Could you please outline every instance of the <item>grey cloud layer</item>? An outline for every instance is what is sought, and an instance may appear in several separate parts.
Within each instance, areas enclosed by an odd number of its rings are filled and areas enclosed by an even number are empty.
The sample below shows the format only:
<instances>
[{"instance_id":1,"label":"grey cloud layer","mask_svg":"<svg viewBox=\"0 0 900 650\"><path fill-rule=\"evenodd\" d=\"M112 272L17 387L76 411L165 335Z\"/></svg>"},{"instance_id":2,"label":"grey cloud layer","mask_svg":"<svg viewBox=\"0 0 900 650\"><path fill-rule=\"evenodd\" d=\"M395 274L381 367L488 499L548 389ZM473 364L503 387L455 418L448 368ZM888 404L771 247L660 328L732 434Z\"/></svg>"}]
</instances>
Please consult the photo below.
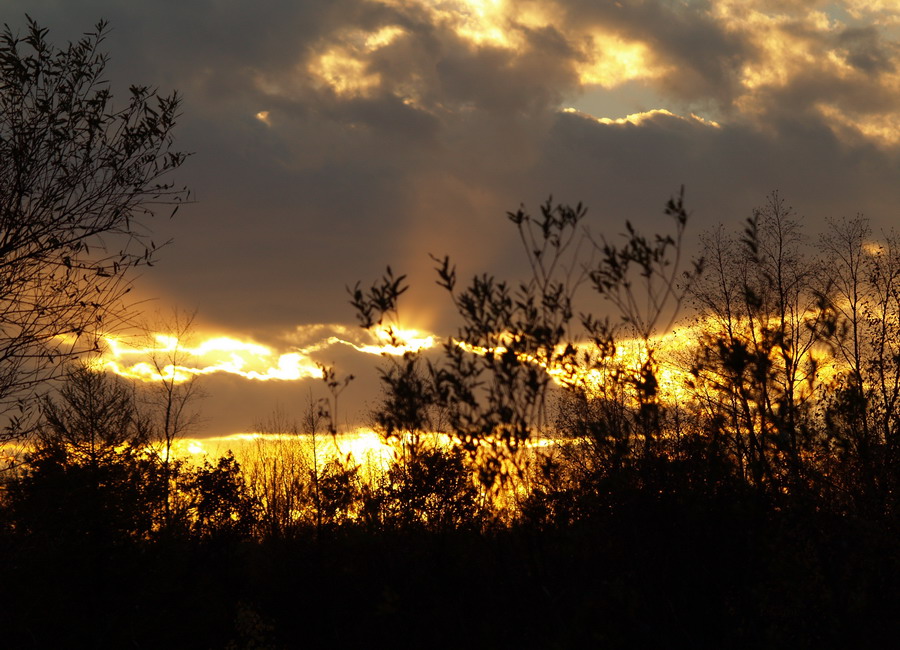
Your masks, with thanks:
<instances>
[{"instance_id":1,"label":"grey cloud layer","mask_svg":"<svg viewBox=\"0 0 900 650\"><path fill-rule=\"evenodd\" d=\"M898 156L895 146L861 135L849 121L890 117L898 104L898 46L885 28L858 22L841 27L810 13L810 3L632 1L628 2L559 1L546 11L547 25L526 21L524 12L543 3L521 3L503 26L519 43L515 49L471 42L423 3L336 1L115 3L110 0L63 3L8 1L4 20L22 25L25 10L62 38L73 38L103 15L115 28L108 41L115 87L138 81L182 90L185 100L179 140L196 154L178 179L193 185L199 201L163 227L177 239L157 270L142 279L145 289L199 310L206 319L242 331L277 332L305 322L352 321L343 286L377 275L386 263L415 272L415 282L430 284L428 252L460 258L463 274L509 269L518 250L502 214L522 202L534 206L548 195L588 204L600 227L617 232L626 217L652 227L667 196L686 183L698 230L720 220L737 224L776 187L813 220L862 210L887 225L896 215ZM661 106L686 116L692 110L721 122L721 128L661 114L634 124L605 124L559 109L579 100L579 72L594 34L601 31L645 45L650 64L662 72L645 80L660 97ZM368 85L344 93L314 72L317 60L331 50L360 56ZM784 83L763 83L751 92L743 82L749 68L765 72L784 64ZM403 31L386 45L365 52L364 36L392 26ZM783 57L765 43L774 37L784 44ZM266 110L268 125L254 116ZM823 103L840 114L822 112Z\"/></svg>"}]
</instances>

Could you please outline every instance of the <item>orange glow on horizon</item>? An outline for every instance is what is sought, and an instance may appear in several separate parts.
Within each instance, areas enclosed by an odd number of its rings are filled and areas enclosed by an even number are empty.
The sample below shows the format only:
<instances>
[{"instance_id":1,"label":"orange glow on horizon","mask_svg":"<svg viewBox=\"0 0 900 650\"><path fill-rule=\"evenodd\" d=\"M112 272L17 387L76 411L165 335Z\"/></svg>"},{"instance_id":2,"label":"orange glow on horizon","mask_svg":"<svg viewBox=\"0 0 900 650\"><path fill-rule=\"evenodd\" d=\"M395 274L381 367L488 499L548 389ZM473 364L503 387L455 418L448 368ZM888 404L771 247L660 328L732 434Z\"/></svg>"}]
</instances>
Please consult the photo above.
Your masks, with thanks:
<instances>
[{"instance_id":1,"label":"orange glow on horizon","mask_svg":"<svg viewBox=\"0 0 900 650\"><path fill-rule=\"evenodd\" d=\"M149 344L138 344L119 337L107 336L101 337L103 352L88 361L90 368L112 372L123 377L147 382L166 381L181 383L195 377L219 373L226 373L257 381L281 380L290 381L322 377L322 371L312 355L332 345L345 345L365 354L400 356L408 352L417 352L435 346L435 336L416 329L386 326L358 332L341 326L323 326L322 339L312 345L296 346L291 351L277 352L271 347L254 342L222 335L203 337L199 344L190 345L168 334L155 334ZM329 331L335 331L338 335L325 336Z\"/></svg>"},{"instance_id":2,"label":"orange glow on horizon","mask_svg":"<svg viewBox=\"0 0 900 650\"><path fill-rule=\"evenodd\" d=\"M334 340L350 345L359 351L370 354L400 356L407 353L420 351L434 347L435 343L435 336L415 329L406 329L390 326L375 329L374 334L380 342L374 344L358 345L344 341Z\"/></svg>"},{"instance_id":3,"label":"orange glow on horizon","mask_svg":"<svg viewBox=\"0 0 900 650\"><path fill-rule=\"evenodd\" d=\"M699 380L688 369L689 361L673 358L678 353L686 353L687 358L702 342L701 333L714 330L700 323L689 326L682 326L670 332L652 337L648 342L635 338L620 338L616 341L614 355L603 359L595 358L597 366L587 368L581 361L593 352L593 344L586 342L573 342L576 353L576 363L564 366L551 363L531 355L519 354L520 361L531 362L544 368L550 378L557 386L582 390L589 396L604 395L604 387L610 382L630 382L628 378L637 379L648 354L648 346L653 352L655 363L655 376L658 386L657 398L664 404L673 405L694 399L693 389L688 385ZM839 371L839 364L826 350L815 348L806 353L816 365L815 378L816 383L833 381ZM462 341L455 341L456 345L470 353L484 355L491 353L501 356L507 349L503 347L487 348L472 345ZM556 355L562 355L562 346L556 350Z\"/></svg>"},{"instance_id":4,"label":"orange glow on horizon","mask_svg":"<svg viewBox=\"0 0 900 650\"><path fill-rule=\"evenodd\" d=\"M444 341L440 337L417 329L386 325L367 330L337 325L313 325L298 328L305 343L282 352L250 340L221 335L194 338L201 341L191 346L170 335L156 334L149 344L137 345L116 337L103 337L104 351L88 362L91 367L143 382L183 382L196 377L220 373L232 374L253 381L321 379L323 373L315 357L333 345L348 346L361 353L382 356L399 356L427 351ZM576 357L566 365L547 358L561 355L562 350L537 352L533 355L519 355L520 361L543 367L555 385L583 390L590 394L603 395L611 381L626 387L639 377L650 347L654 352L659 401L668 404L675 404L691 398L688 382L705 381L692 375L688 369L691 362L673 357L676 351L689 352L701 344L701 333L708 328L698 323L653 338L647 343L639 339L619 338L612 357L598 359L591 343L575 342ZM818 364L816 381L829 381L837 371L834 360L819 350L811 353ZM503 354L502 335L497 348L487 349L451 339L456 345L475 355Z\"/></svg>"},{"instance_id":5,"label":"orange glow on horizon","mask_svg":"<svg viewBox=\"0 0 900 650\"><path fill-rule=\"evenodd\" d=\"M180 383L193 377L221 372L238 375L249 379L265 381L271 379L294 380L311 377L322 377L321 369L297 352L277 355L269 347L224 336L210 338L193 347L183 344L175 337L163 334L155 334L153 344L141 347L130 345L120 339L112 337L102 337L107 349L98 357L90 361L90 366L99 370L107 370L124 377L146 381L172 381ZM128 364L127 359L138 359Z\"/></svg>"}]
</instances>

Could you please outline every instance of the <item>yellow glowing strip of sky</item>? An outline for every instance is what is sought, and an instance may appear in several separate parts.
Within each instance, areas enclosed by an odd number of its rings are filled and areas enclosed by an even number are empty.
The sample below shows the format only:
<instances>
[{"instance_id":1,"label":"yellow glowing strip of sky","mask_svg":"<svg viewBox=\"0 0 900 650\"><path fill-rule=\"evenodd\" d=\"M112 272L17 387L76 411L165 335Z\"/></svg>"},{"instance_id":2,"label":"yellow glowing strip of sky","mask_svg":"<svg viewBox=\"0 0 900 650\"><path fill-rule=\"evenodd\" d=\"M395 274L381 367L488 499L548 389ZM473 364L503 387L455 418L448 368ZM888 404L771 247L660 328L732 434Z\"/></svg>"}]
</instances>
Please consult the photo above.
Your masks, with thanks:
<instances>
[{"instance_id":1,"label":"yellow glowing strip of sky","mask_svg":"<svg viewBox=\"0 0 900 650\"><path fill-rule=\"evenodd\" d=\"M88 362L91 368L109 371L127 378L145 381L186 381L193 377L218 373L227 373L258 381L279 380L291 381L308 378L322 378L322 371L309 354L332 344L344 344L366 354L399 356L435 346L435 336L414 329L394 327L385 327L368 331L373 343L358 343L332 335L320 343L279 354L268 346L227 336L212 336L193 346L179 342L177 338L169 335L157 334L150 345L129 344L126 340L110 336L102 337L103 352Z\"/></svg>"},{"instance_id":2,"label":"yellow glowing strip of sky","mask_svg":"<svg viewBox=\"0 0 900 650\"><path fill-rule=\"evenodd\" d=\"M589 394L602 394L604 385L609 381L611 371L631 373L636 377L647 357L647 348L643 341L638 339L620 339L616 346L614 357L604 360L609 364L607 368L583 368L576 364L570 367L548 364L545 360L529 355L520 354L518 358L523 361L534 363L544 368L554 383L562 387L575 387L585 390ZM654 337L648 342L654 351L657 364L656 377L659 388L658 396L663 402L674 404L690 397L687 382L697 380L688 370L666 359L671 352L694 349L699 344L701 332L710 331L708 325L699 323L690 327L682 327L666 334ZM839 370L836 360L823 349L813 349L806 354L818 364L816 381L830 381ZM456 345L473 354L485 355L491 353L499 355L505 352L504 347L486 348L472 345L457 340ZM592 343L575 343L576 351L581 355L592 350ZM556 352L560 355L564 348L560 347Z\"/></svg>"},{"instance_id":3,"label":"yellow glowing strip of sky","mask_svg":"<svg viewBox=\"0 0 900 650\"><path fill-rule=\"evenodd\" d=\"M157 381L182 382L194 377L219 373L227 373L258 381L280 380L289 381L322 377L322 371L309 354L335 344L346 345L366 354L396 356L433 348L438 340L436 336L416 329L386 326L370 330L366 333L372 342L356 342L346 339L352 332L344 327L324 327L321 341L280 355L268 346L227 336L214 336L203 339L198 345L186 345L171 335L157 334L149 346L130 345L120 338L104 337L105 348L102 354L89 361L90 367L109 371L124 377L148 382ZM697 344L699 334L699 325L654 338L651 343L657 354L660 397L667 401L683 399L688 372L664 360L668 351L688 348ZM570 367L555 366L536 356L520 355L520 360L544 367L551 379L560 386L577 386L599 394L608 377L608 370L579 367L577 363ZM609 365L619 372L638 373L646 356L646 349L641 341L625 339L620 341ZM503 353L502 346L492 350L457 342L460 347L474 354ZM591 348L586 342L575 345L581 354ZM337 331L343 336L325 335Z\"/></svg>"}]
</instances>

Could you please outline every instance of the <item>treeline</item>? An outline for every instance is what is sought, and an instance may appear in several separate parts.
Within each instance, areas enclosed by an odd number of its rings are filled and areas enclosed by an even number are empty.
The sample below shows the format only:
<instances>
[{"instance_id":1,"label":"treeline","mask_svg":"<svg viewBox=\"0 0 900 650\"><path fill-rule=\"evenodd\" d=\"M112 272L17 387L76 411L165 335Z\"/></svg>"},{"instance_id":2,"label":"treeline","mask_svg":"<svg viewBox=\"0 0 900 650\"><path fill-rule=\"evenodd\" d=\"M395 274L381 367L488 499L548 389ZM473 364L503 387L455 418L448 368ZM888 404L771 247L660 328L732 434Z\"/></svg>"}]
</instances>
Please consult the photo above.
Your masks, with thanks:
<instances>
[{"instance_id":1,"label":"treeline","mask_svg":"<svg viewBox=\"0 0 900 650\"><path fill-rule=\"evenodd\" d=\"M514 286L483 275L461 289L449 259L437 260L439 282L450 294L464 324L436 357L418 353L384 360L382 401L372 411L373 424L395 451L384 468L322 453L322 442L335 434L327 402L309 403L299 423L276 418L259 429L291 435L263 440L239 459L230 454L198 466L172 456L173 419L149 416L133 385L78 367L54 397L44 399L30 450L16 471L4 474L0 537L7 581L2 604L4 639L16 647L44 647L65 638L70 647L285 647L390 643L394 646L554 647L675 645L808 647L839 644L870 645L896 634L900 576L897 443L900 421L900 249L892 235L876 243L862 217L837 223L817 242L804 241L799 221L775 194L734 236L719 229L703 236L704 257L682 272L677 261L687 217L680 196L667 205L675 233L645 238L629 226L623 241L595 240L583 232L584 208L544 205L540 217L510 213L531 262L532 277ZM406 279L389 272L369 289L354 287L350 295L364 327L393 321ZM694 307L694 321L679 324L694 343L664 350L656 337L688 303ZM578 311L584 293L603 296L617 311L604 318ZM165 414L178 405L174 382L163 386ZM667 392L660 379L675 367L685 379ZM335 397L345 384L329 369L325 386ZM616 351L625 337L638 352L627 359ZM437 443L439 430L454 443Z\"/></svg>"}]
</instances>

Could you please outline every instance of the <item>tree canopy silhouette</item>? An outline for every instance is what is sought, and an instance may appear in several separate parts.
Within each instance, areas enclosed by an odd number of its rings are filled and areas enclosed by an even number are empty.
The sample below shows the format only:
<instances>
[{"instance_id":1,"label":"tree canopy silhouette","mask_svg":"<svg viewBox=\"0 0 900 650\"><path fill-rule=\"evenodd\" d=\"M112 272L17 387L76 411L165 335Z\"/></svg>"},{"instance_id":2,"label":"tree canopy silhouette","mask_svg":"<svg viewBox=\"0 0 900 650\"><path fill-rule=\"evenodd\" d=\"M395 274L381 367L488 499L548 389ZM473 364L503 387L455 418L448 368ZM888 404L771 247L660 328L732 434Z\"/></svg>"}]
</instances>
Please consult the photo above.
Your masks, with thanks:
<instances>
[{"instance_id":1,"label":"tree canopy silhouette","mask_svg":"<svg viewBox=\"0 0 900 650\"><path fill-rule=\"evenodd\" d=\"M145 223L159 205L176 205L187 198L188 192L164 181L165 176L184 162L186 154L172 150L172 134L180 102L176 93L164 96L145 86L132 85L122 106L114 106L110 85L104 75L108 57L101 49L108 25L103 21L79 40L60 49L47 42L47 31L29 17L24 37L6 25L0 34L0 363L0 411L10 417L7 436L23 431L35 394L45 380L58 375L65 361L80 351L96 346L98 334L114 328L126 314L121 301L129 289L128 273L133 267L151 263L156 246Z\"/></svg>"}]
</instances>

